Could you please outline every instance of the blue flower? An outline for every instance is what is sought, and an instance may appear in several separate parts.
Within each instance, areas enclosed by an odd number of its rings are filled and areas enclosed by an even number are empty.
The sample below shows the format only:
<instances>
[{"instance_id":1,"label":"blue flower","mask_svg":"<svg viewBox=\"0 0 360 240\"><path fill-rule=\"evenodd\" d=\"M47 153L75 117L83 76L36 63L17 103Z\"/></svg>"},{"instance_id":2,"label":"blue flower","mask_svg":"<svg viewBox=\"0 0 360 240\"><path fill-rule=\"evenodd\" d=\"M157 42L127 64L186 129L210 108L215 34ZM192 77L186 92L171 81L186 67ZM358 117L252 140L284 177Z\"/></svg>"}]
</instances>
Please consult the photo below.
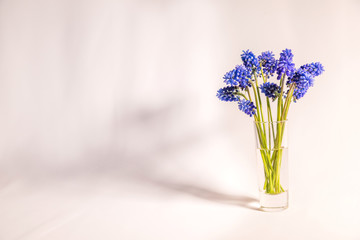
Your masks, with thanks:
<instances>
[{"instance_id":1,"label":"blue flower","mask_svg":"<svg viewBox=\"0 0 360 240\"><path fill-rule=\"evenodd\" d=\"M293 93L294 102L297 102L295 101L301 98L305 95L309 88L310 87L302 86L296 86Z\"/></svg>"},{"instance_id":2,"label":"blue flower","mask_svg":"<svg viewBox=\"0 0 360 240\"><path fill-rule=\"evenodd\" d=\"M253 72L255 69L255 71L259 71L260 69L259 62L257 58L254 54L254 53L249 50L245 50L247 51L243 51L243 54L241 54L241 58L245 67L250 71Z\"/></svg>"},{"instance_id":3,"label":"blue flower","mask_svg":"<svg viewBox=\"0 0 360 240\"><path fill-rule=\"evenodd\" d=\"M220 100L225 101L238 101L239 99L237 95L235 95L239 92L238 87L234 86L230 86L222 88L217 91L217 95L216 95Z\"/></svg>"},{"instance_id":4,"label":"blue flower","mask_svg":"<svg viewBox=\"0 0 360 240\"><path fill-rule=\"evenodd\" d=\"M267 82L261 85L260 86L261 92L265 94L265 96L273 99L273 100L277 97L281 90L279 86L275 83L274 83Z\"/></svg>"},{"instance_id":5,"label":"blue flower","mask_svg":"<svg viewBox=\"0 0 360 240\"><path fill-rule=\"evenodd\" d=\"M294 74L292 78L291 77L287 83L288 84L295 83L295 87L293 95L295 101L301 98L305 95L309 88L313 86L314 80L313 75L312 75L307 71L301 68L299 68Z\"/></svg>"},{"instance_id":6,"label":"blue flower","mask_svg":"<svg viewBox=\"0 0 360 240\"><path fill-rule=\"evenodd\" d=\"M243 111L243 112L251 117L255 114L255 110L256 108L253 102L252 102L248 100L243 99L241 100L240 100L238 104L239 110Z\"/></svg>"},{"instance_id":7,"label":"blue flower","mask_svg":"<svg viewBox=\"0 0 360 240\"><path fill-rule=\"evenodd\" d=\"M241 65L237 65L234 69L226 73L223 78L225 83L230 85L233 86L238 86L243 90L247 87L251 87L251 85L249 82L249 78L251 78L251 72L248 71L245 67Z\"/></svg>"},{"instance_id":8,"label":"blue flower","mask_svg":"<svg viewBox=\"0 0 360 240\"><path fill-rule=\"evenodd\" d=\"M301 68L299 68L294 74L292 78L289 79L288 84L293 83L295 83L297 87L300 87L304 88L304 87L308 88L311 86L313 86L314 80L313 76L308 72L305 70Z\"/></svg>"},{"instance_id":9,"label":"blue flower","mask_svg":"<svg viewBox=\"0 0 360 240\"><path fill-rule=\"evenodd\" d=\"M317 63L306 64L300 67L302 69L306 71L312 75L314 77L321 75L324 71L324 68L320 62L315 62Z\"/></svg>"},{"instance_id":10,"label":"blue flower","mask_svg":"<svg viewBox=\"0 0 360 240\"><path fill-rule=\"evenodd\" d=\"M277 79L279 80L282 78L283 74L287 74L285 75L291 78L295 70L295 64L291 61L293 61L293 55L291 50L289 49L285 49L280 54L280 58L278 62L277 68L277 72L278 76Z\"/></svg>"},{"instance_id":11,"label":"blue flower","mask_svg":"<svg viewBox=\"0 0 360 240\"><path fill-rule=\"evenodd\" d=\"M277 62L275 58L273 53L271 51L267 51L262 53L261 54L258 58L262 66L264 74L270 76L268 75L273 76L273 75L276 70L277 66Z\"/></svg>"}]
</instances>

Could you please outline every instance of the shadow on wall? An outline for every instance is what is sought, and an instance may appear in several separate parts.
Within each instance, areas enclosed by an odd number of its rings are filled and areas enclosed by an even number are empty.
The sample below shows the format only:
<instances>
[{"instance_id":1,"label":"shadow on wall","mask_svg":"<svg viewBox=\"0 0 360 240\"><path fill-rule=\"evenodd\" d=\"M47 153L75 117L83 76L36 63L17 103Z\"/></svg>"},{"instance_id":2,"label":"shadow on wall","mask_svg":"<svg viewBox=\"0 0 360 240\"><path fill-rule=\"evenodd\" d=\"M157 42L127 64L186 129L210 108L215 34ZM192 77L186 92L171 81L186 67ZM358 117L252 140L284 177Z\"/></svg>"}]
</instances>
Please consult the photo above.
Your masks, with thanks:
<instances>
[{"instance_id":1,"label":"shadow on wall","mask_svg":"<svg viewBox=\"0 0 360 240\"><path fill-rule=\"evenodd\" d=\"M46 171L45 177L49 174L60 179L76 177L83 175L115 176L130 181L136 181L145 184L151 188L159 188L168 193L184 194L208 201L241 207L253 210L260 210L256 205L257 199L243 195L233 195L220 192L214 190L210 187L200 185L185 174L181 174L177 176L168 176L172 172L161 171L162 165L177 165L176 161L182 161L185 159L177 159L158 157L162 155L173 156L195 146L204 141L214 133L214 128L209 129L196 125L186 117L181 117L182 108L187 108L186 104L182 102L175 102L156 109L122 114L122 117L115 118L110 139L109 144L105 146L98 147L86 152L84 158L87 162L77 162L67 167ZM31 169L32 164L28 163L26 169ZM193 159L186 159L190 164Z\"/></svg>"},{"instance_id":2,"label":"shadow on wall","mask_svg":"<svg viewBox=\"0 0 360 240\"><path fill-rule=\"evenodd\" d=\"M130 114L127 114L115 122L120 125L113 127L118 130L114 134L115 138L120 137L120 142L112 147L112 156L97 156L95 159L103 158L108 159L107 164L103 163L101 168L110 169L120 177L124 177L130 181L134 180L138 182L143 183L150 187L160 188L165 191L180 194L184 194L208 201L241 207L253 210L260 210L257 205L258 199L243 195L232 195L215 191L208 187L204 186L200 186L183 174L174 177L165 172L160 171L163 165L172 164L176 165L176 160L170 158L166 159L159 157L163 154L176 154L192 147L195 145L204 141L212 134L214 130L190 125L193 123L189 119L181 118L181 108L186 104L182 102L178 102L150 111L141 111Z\"/></svg>"},{"instance_id":3,"label":"shadow on wall","mask_svg":"<svg viewBox=\"0 0 360 240\"><path fill-rule=\"evenodd\" d=\"M203 142L213 131L196 124L188 114L184 114L192 103L185 100L178 100L154 109L141 110L124 114L116 118L113 128L113 139L110 152L112 152L108 163L110 166L103 165L106 169L108 166L111 171L113 167L122 172L153 172L160 165L176 161L173 157L185 150L193 148L197 144ZM165 155L170 157L163 159Z\"/></svg>"},{"instance_id":4,"label":"shadow on wall","mask_svg":"<svg viewBox=\"0 0 360 240\"><path fill-rule=\"evenodd\" d=\"M207 130L198 126L185 114L188 110L190 102L180 98L163 104L145 108L129 108L129 110L118 108L107 121L101 122L101 126L94 131L89 130L86 135L72 136L66 132L60 136L54 135L46 139L37 138L33 141L26 140L26 146L11 152L0 163L1 169L5 169L12 175L30 176L47 175L63 177L116 172L116 174L123 174L141 171L152 172L165 161L157 157L164 154L175 154L191 147L205 139L208 134ZM40 144L46 141L52 146L51 152ZM33 142L41 143L33 146ZM71 153L75 148L76 154ZM80 135L86 131L79 131ZM173 161L169 157L168 162ZM80 125L79 128L86 128Z\"/></svg>"}]
</instances>

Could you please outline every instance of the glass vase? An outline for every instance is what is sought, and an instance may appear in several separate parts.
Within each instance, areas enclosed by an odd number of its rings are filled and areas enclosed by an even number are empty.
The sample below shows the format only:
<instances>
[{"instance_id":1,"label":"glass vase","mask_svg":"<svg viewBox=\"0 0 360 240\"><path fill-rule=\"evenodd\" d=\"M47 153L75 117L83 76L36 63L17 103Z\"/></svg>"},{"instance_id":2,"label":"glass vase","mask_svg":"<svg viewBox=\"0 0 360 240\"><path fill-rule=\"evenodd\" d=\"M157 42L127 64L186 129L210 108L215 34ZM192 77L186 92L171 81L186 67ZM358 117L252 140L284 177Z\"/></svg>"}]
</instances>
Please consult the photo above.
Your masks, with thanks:
<instances>
[{"instance_id":1,"label":"glass vase","mask_svg":"<svg viewBox=\"0 0 360 240\"><path fill-rule=\"evenodd\" d=\"M288 160L288 132L287 134L288 126L286 119L285 121L263 122L254 121L256 140L256 148L257 170L260 199L260 208L264 211L279 211L288 208L288 189L289 185Z\"/></svg>"}]
</instances>

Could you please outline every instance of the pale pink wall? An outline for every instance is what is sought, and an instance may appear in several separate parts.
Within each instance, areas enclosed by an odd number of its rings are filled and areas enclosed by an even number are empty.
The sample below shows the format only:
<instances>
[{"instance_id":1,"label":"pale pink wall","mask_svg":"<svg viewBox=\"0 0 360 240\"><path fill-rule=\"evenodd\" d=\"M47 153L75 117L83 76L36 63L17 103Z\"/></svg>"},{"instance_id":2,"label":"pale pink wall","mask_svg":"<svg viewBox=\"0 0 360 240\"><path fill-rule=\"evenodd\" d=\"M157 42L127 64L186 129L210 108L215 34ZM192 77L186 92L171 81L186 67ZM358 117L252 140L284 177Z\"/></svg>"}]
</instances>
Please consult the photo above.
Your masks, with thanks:
<instances>
[{"instance_id":1,"label":"pale pink wall","mask_svg":"<svg viewBox=\"0 0 360 240\"><path fill-rule=\"evenodd\" d=\"M214 161L214 166L221 165L218 161L224 153L237 164L238 168L245 172L252 171L253 139L251 120L239 112L234 105L219 102L215 97L215 92L222 84L222 75L240 61L241 50L250 48L257 53L266 50L273 50L278 54L283 48L292 48L298 65L318 60L324 64L326 71L306 97L291 107L290 118L292 124L291 141L294 161L303 161L303 168L312 167L307 174L315 176L324 164L335 166L338 171L348 171L339 161L345 159L358 168L357 142L359 109L356 105L360 82L356 74L360 54L358 24L360 20L360 5L358 1L262 1L103 1L55 1L36 0L32 1L0 1L0 168L3 178L47 174L80 174L95 171L148 171L172 164L191 166L198 163L216 171L208 162ZM216 147L223 144L227 150ZM210 148L207 141L214 141ZM165 173L172 172L165 167Z\"/></svg>"}]
</instances>

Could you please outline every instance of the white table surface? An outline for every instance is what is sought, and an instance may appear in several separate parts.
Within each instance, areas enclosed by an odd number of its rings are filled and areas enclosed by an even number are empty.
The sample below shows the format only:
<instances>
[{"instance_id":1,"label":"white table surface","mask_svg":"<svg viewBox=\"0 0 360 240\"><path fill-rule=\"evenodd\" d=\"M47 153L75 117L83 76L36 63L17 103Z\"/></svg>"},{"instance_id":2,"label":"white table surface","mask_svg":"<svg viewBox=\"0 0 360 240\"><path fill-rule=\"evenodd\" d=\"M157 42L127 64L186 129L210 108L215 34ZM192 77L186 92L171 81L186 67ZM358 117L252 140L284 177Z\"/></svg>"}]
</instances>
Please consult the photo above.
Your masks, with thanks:
<instances>
[{"instance_id":1,"label":"white table surface","mask_svg":"<svg viewBox=\"0 0 360 240\"><path fill-rule=\"evenodd\" d=\"M271 213L259 211L255 189L240 188L244 192L228 190L224 191L205 184L185 183L163 179L117 177L104 175L93 176L50 178L17 179L2 183L0 190L0 240L27 240L44 239L48 240L63 239L90 240L94 239L159 240L177 239L198 240L277 239L360 239L358 195L352 194L328 193L321 191L298 189L290 193L290 206L286 211Z\"/></svg>"}]
</instances>

